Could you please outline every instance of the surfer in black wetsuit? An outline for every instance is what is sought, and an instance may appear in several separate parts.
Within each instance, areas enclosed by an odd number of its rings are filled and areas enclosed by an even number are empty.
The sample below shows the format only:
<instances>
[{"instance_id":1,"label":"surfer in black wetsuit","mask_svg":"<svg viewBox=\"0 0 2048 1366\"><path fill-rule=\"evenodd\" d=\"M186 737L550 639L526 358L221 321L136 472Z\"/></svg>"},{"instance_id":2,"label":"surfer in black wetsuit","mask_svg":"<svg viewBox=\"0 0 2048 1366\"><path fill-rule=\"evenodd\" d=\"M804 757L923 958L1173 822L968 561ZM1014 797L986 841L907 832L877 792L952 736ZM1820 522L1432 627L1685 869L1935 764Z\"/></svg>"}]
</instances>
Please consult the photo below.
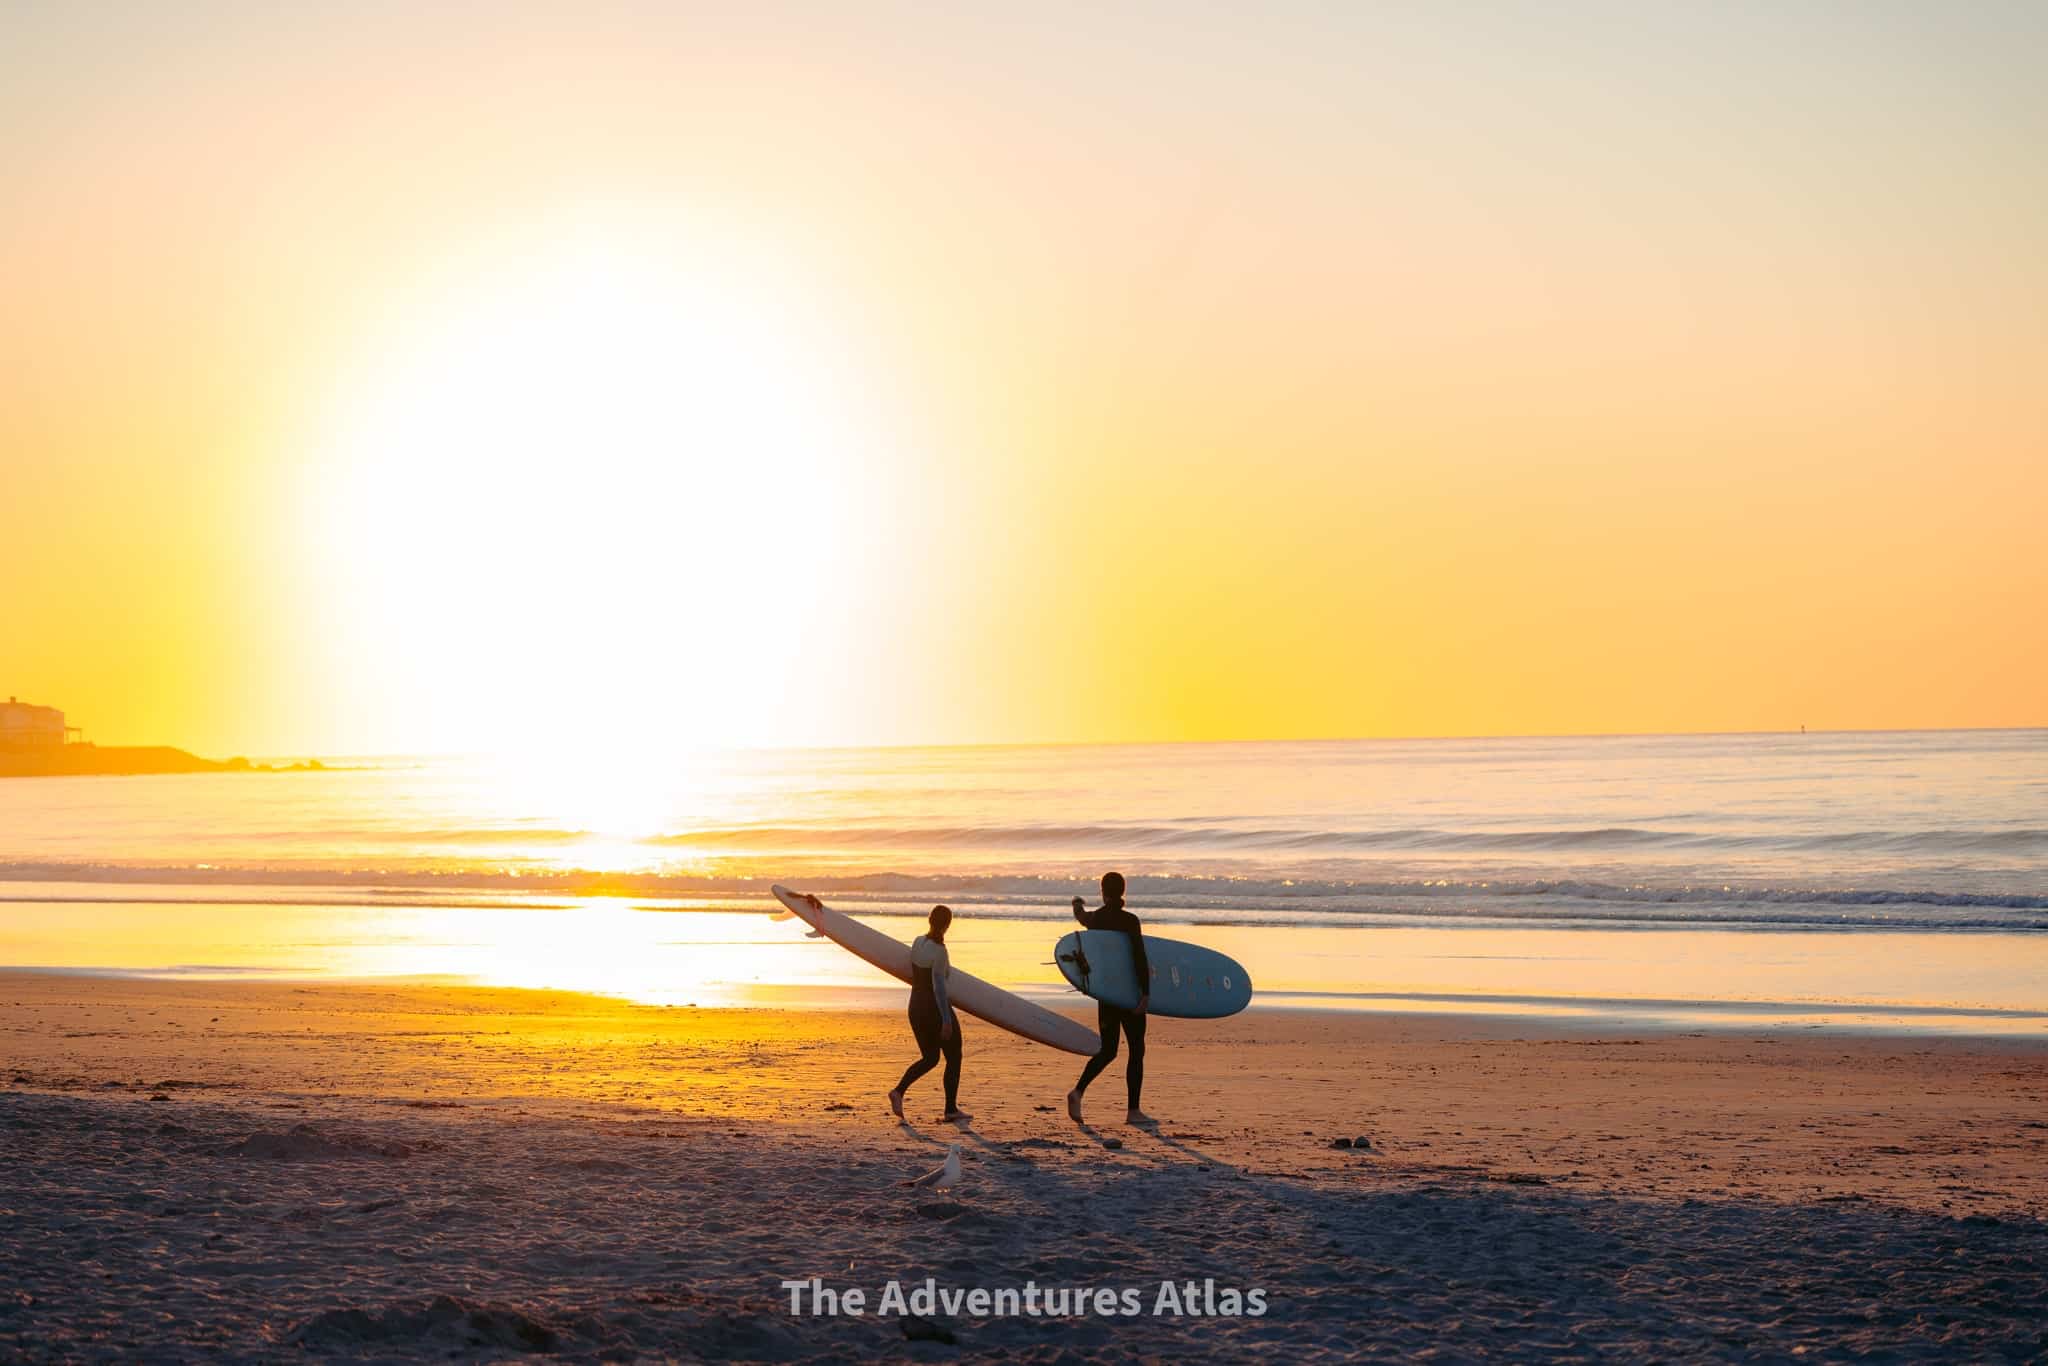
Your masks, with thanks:
<instances>
[{"instance_id":1,"label":"surfer in black wetsuit","mask_svg":"<svg viewBox=\"0 0 2048 1366\"><path fill-rule=\"evenodd\" d=\"M887 1094L890 1106L897 1118L903 1119L903 1100L909 1087L944 1059L945 1121L963 1123L972 1117L958 1109L957 1100L962 1063L962 1042L959 1021L946 992L951 964L943 941L953 914L947 906L937 905L930 912L928 934L919 936L912 945L911 959L913 976L908 1018L922 1055L905 1070L897 1087Z\"/></svg>"},{"instance_id":2,"label":"surfer in black wetsuit","mask_svg":"<svg viewBox=\"0 0 2048 1366\"><path fill-rule=\"evenodd\" d=\"M1091 913L1079 897L1072 902L1074 917L1087 929L1124 932L1129 938L1133 966L1141 991L1135 1010L1128 1010L1098 1001L1100 1050L1089 1060L1078 1082L1067 1098L1068 1115L1077 1123L1082 1123L1081 1101L1087 1086L1117 1057L1119 1031L1130 1044L1126 1072L1128 1110L1126 1123L1136 1125L1153 1123L1140 1107L1144 1068L1146 1023L1150 976L1139 918L1124 908L1125 878L1113 870L1100 879L1104 906Z\"/></svg>"}]
</instances>

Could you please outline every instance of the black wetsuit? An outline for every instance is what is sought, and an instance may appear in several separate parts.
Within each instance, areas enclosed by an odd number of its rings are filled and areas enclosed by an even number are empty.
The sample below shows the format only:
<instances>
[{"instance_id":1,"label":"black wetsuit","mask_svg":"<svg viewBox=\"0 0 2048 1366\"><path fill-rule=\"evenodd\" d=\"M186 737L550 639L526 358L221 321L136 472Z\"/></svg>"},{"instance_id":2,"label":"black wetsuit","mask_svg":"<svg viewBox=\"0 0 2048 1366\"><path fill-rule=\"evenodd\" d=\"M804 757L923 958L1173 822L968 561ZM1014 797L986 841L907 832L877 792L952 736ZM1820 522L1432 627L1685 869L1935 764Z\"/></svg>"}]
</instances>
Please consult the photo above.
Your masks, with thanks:
<instances>
[{"instance_id":1,"label":"black wetsuit","mask_svg":"<svg viewBox=\"0 0 2048 1366\"><path fill-rule=\"evenodd\" d=\"M1101 1041L1100 1050L1088 1061L1075 1091L1082 1092L1117 1057L1119 1032L1128 1040L1130 1055L1126 1071L1128 1108L1139 1111L1144 1072L1146 1014L1098 1001L1098 1024ZM1086 929L1124 932L1129 940L1134 971L1140 986L1141 997L1149 994L1150 971L1144 948L1141 921L1120 905L1107 905L1094 912L1076 909L1074 915Z\"/></svg>"},{"instance_id":2,"label":"black wetsuit","mask_svg":"<svg viewBox=\"0 0 2048 1366\"><path fill-rule=\"evenodd\" d=\"M902 1092L937 1065L942 1053L946 1064L943 1076L946 1112L950 1114L956 1110L962 1062L962 1036L949 1002L942 1006L940 992L935 990L932 968L913 964L913 978L908 1017L922 1056L906 1069L896 1090ZM954 1017L955 1025L949 1037L944 1037L944 1022Z\"/></svg>"}]
</instances>

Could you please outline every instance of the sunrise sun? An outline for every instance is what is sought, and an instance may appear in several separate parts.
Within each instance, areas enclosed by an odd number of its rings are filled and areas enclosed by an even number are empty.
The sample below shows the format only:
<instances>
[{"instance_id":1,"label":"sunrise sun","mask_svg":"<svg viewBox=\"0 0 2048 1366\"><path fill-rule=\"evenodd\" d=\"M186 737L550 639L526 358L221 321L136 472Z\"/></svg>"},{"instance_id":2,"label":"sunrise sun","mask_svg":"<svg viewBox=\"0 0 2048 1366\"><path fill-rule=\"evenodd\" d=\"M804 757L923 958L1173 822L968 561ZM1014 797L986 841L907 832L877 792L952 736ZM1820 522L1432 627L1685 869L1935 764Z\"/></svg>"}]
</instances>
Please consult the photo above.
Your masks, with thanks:
<instances>
[{"instance_id":1,"label":"sunrise sun","mask_svg":"<svg viewBox=\"0 0 2048 1366\"><path fill-rule=\"evenodd\" d=\"M317 558L363 703L411 711L446 749L547 748L556 734L585 749L595 727L615 726L637 745L747 739L772 728L792 670L830 622L833 597L849 587L849 528L858 525L870 483L863 451L875 434L859 414L846 367L801 299L779 285L769 264L721 250L613 231L552 234L475 253L406 297L336 400L309 487Z\"/></svg>"}]
</instances>

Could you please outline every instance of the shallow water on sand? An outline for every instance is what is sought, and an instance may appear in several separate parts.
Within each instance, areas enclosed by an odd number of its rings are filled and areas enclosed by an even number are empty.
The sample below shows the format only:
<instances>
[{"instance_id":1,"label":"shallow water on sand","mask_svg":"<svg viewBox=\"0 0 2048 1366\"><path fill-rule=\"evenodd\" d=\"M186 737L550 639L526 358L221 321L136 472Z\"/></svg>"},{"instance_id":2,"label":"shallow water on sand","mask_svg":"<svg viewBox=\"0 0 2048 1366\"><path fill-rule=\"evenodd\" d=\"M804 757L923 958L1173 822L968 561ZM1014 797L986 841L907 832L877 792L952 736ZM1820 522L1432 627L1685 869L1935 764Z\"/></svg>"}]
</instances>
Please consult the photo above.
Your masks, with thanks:
<instances>
[{"instance_id":1,"label":"shallow water on sand","mask_svg":"<svg viewBox=\"0 0 2048 1366\"><path fill-rule=\"evenodd\" d=\"M1486 1013L1626 1026L1836 1028L2048 1036L2048 934L1566 929L1546 926L1394 925L1371 927L1172 925L1159 931L1211 946L1250 966L1262 1007ZM11 901L0 924L0 960L12 966L92 969L174 976L439 979L603 993L661 1004L900 1007L904 988L830 943L769 915L601 898L578 901L427 906L267 900L87 902L62 898L75 887L18 887L51 899ZM1050 963L1058 922L977 917L965 911L949 935L956 966L1051 1004L1087 1008ZM923 930L922 915L880 912L862 918L905 941Z\"/></svg>"}]
</instances>

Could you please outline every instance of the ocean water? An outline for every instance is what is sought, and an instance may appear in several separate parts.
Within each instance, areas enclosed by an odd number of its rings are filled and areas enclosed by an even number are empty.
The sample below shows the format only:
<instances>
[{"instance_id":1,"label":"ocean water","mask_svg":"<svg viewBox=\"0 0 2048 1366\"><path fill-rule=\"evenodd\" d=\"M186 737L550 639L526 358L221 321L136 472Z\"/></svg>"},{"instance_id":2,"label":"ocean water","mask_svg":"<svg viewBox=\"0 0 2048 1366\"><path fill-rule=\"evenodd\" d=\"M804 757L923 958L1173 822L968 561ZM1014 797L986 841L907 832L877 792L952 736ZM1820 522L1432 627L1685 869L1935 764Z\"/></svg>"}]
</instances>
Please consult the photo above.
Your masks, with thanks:
<instances>
[{"instance_id":1,"label":"ocean water","mask_svg":"<svg viewBox=\"0 0 2048 1366\"><path fill-rule=\"evenodd\" d=\"M645 958L664 946L728 964L733 983L798 990L879 985L776 938L757 915L771 880L816 890L847 910L893 921L947 900L1006 970L984 974L1032 985L1039 942L1104 868L1122 869L1148 922L1244 956L1262 987L1301 1001L1712 1001L1798 1011L1817 1003L2032 1012L2048 1006L2048 731L2002 731L690 753L662 761L630 753L555 761L336 759L328 772L0 782L0 963L146 970L399 971L536 982L505 948L514 912L561 927L530 947L544 965L550 938L579 935ZM683 990L715 996L723 979L697 971ZM620 989L666 996L649 972ZM546 985L593 985L564 968Z\"/></svg>"}]
</instances>

